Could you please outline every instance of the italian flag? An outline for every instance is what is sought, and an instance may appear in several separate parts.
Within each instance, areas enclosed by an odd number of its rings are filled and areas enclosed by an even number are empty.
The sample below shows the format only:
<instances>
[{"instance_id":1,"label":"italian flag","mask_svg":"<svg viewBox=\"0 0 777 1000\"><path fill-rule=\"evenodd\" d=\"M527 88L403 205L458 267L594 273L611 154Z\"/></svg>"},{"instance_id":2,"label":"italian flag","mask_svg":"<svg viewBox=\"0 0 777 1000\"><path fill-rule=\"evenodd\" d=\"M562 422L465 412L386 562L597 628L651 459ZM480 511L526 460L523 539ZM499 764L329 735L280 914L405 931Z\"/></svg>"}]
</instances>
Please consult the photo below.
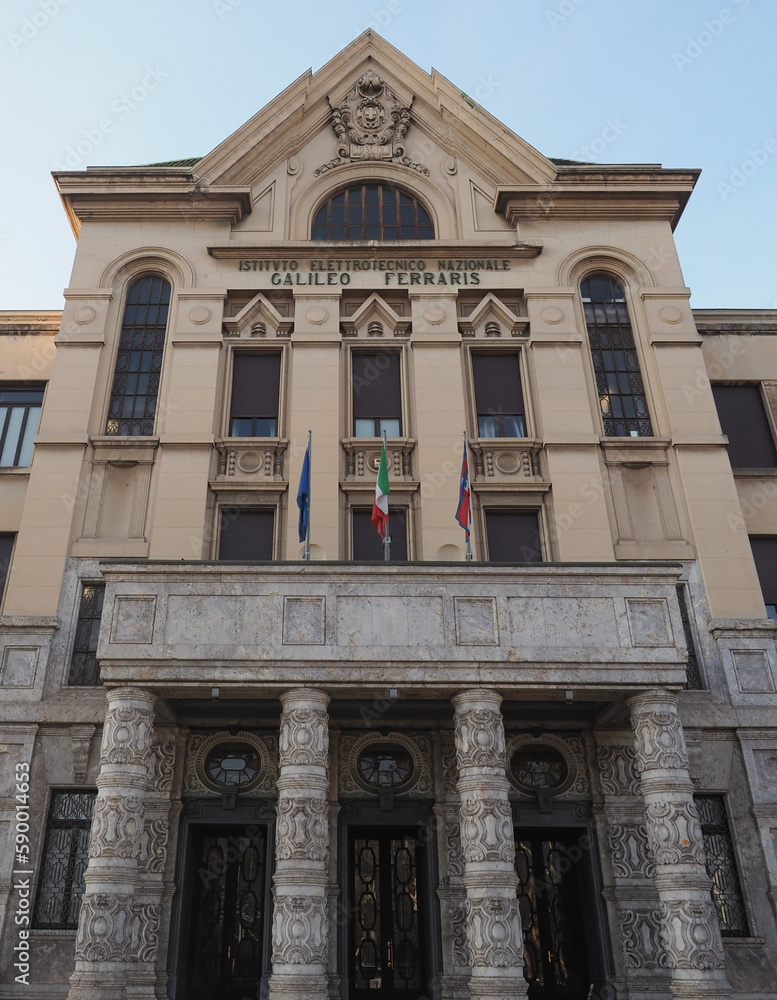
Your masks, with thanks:
<instances>
[{"instance_id":1,"label":"italian flag","mask_svg":"<svg viewBox=\"0 0 777 1000\"><path fill-rule=\"evenodd\" d=\"M374 503L371 518L372 522L382 539L385 539L388 517L388 498L390 491L387 464L386 446L384 441L381 453L377 478Z\"/></svg>"}]
</instances>

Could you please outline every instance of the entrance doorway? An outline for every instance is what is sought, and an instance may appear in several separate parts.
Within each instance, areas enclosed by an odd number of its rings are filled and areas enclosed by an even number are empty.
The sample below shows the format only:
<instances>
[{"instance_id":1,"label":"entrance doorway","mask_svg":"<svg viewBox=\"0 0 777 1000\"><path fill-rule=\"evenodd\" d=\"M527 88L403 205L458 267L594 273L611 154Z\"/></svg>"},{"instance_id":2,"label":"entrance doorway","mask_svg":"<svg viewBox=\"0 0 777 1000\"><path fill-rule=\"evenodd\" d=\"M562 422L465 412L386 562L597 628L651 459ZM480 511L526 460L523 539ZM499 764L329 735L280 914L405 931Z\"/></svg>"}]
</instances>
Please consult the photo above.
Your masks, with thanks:
<instances>
[{"instance_id":1,"label":"entrance doorway","mask_svg":"<svg viewBox=\"0 0 777 1000\"><path fill-rule=\"evenodd\" d=\"M350 914L348 940L350 1000L415 1000L427 994L428 970L427 922L429 918L425 871L425 847L418 835L418 828L351 828L348 839L349 864L348 879Z\"/></svg>"},{"instance_id":2,"label":"entrance doorway","mask_svg":"<svg viewBox=\"0 0 777 1000\"><path fill-rule=\"evenodd\" d=\"M596 931L596 900L591 882L590 841L580 830L539 828L516 830L516 869L524 948L524 974L527 980L529 1000L587 1000L592 985L600 979L598 956L600 951Z\"/></svg>"},{"instance_id":3,"label":"entrance doorway","mask_svg":"<svg viewBox=\"0 0 777 1000\"><path fill-rule=\"evenodd\" d=\"M265 912L264 904L267 849L265 830L257 826L197 826L192 828L187 882L191 887L186 971L181 1000L254 1000L258 993L262 971Z\"/></svg>"}]
</instances>

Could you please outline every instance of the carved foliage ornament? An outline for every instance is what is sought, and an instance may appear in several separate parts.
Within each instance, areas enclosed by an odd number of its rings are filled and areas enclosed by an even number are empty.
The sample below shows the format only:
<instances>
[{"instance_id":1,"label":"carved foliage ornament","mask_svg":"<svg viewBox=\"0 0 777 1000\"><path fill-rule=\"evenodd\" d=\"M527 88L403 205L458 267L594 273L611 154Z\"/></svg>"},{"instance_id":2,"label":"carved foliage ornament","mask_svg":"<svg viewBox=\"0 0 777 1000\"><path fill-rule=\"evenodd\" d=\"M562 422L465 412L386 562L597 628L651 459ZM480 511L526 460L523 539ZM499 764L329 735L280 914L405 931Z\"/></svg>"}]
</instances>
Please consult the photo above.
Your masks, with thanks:
<instances>
[{"instance_id":1,"label":"carved foliage ornament","mask_svg":"<svg viewBox=\"0 0 777 1000\"><path fill-rule=\"evenodd\" d=\"M406 157L404 140L410 124L410 105L405 105L387 84L372 70L368 70L338 104L331 106L331 123L338 140L336 157L319 167L315 172L316 177L344 163L366 161L396 161L427 175L429 168Z\"/></svg>"}]
</instances>

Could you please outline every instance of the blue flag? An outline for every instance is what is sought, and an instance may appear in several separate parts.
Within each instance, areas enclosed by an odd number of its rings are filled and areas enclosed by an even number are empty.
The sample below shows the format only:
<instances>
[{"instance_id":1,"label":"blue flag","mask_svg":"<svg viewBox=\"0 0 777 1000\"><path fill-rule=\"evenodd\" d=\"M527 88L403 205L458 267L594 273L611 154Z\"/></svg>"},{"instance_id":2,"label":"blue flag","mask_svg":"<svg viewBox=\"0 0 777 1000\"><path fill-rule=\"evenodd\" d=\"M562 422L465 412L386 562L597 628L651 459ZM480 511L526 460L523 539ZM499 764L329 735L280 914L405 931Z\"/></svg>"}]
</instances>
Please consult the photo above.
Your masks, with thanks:
<instances>
[{"instance_id":1,"label":"blue flag","mask_svg":"<svg viewBox=\"0 0 777 1000\"><path fill-rule=\"evenodd\" d=\"M299 508L299 521L298 525L299 541L302 543L306 541L309 525L310 503L310 447L309 444L304 456L297 496L297 504Z\"/></svg>"}]
</instances>

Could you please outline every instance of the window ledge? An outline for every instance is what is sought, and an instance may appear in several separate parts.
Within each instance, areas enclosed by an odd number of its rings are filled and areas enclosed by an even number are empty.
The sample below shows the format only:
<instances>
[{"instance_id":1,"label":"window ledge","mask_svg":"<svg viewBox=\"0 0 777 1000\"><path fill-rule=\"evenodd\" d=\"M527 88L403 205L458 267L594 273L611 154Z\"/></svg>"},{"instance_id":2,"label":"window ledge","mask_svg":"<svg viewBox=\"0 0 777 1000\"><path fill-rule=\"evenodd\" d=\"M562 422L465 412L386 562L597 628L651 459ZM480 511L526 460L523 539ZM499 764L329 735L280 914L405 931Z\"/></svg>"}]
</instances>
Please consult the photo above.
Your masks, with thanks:
<instances>
[{"instance_id":1,"label":"window ledge","mask_svg":"<svg viewBox=\"0 0 777 1000\"><path fill-rule=\"evenodd\" d=\"M222 485L229 480L255 485L271 482L284 482L284 457L289 443L287 439L275 437L263 438L218 438L215 443L219 456L218 474L216 483Z\"/></svg>"},{"instance_id":2,"label":"window ledge","mask_svg":"<svg viewBox=\"0 0 777 1000\"><path fill-rule=\"evenodd\" d=\"M382 447L382 439L377 437L361 438L351 437L342 439L342 444L346 454L346 480L351 483L369 479L374 489L374 481L377 473ZM388 470L389 477L392 482L396 480L408 482L412 481L411 458L416 443L415 439L404 437L388 437L386 441Z\"/></svg>"},{"instance_id":3,"label":"window ledge","mask_svg":"<svg viewBox=\"0 0 777 1000\"><path fill-rule=\"evenodd\" d=\"M542 482L537 457L543 442L534 438L490 438L479 437L469 442L474 455L474 467L473 484L507 483L513 485Z\"/></svg>"},{"instance_id":4,"label":"window ledge","mask_svg":"<svg viewBox=\"0 0 777 1000\"><path fill-rule=\"evenodd\" d=\"M732 472L735 478L777 478L777 468L733 468Z\"/></svg>"},{"instance_id":5,"label":"window ledge","mask_svg":"<svg viewBox=\"0 0 777 1000\"><path fill-rule=\"evenodd\" d=\"M31 471L31 466L0 466L0 475L25 476L29 476Z\"/></svg>"},{"instance_id":6,"label":"window ledge","mask_svg":"<svg viewBox=\"0 0 777 1000\"><path fill-rule=\"evenodd\" d=\"M764 946L766 939L759 937L749 937L725 936L721 935L724 946L734 947L755 948Z\"/></svg>"}]
</instances>

